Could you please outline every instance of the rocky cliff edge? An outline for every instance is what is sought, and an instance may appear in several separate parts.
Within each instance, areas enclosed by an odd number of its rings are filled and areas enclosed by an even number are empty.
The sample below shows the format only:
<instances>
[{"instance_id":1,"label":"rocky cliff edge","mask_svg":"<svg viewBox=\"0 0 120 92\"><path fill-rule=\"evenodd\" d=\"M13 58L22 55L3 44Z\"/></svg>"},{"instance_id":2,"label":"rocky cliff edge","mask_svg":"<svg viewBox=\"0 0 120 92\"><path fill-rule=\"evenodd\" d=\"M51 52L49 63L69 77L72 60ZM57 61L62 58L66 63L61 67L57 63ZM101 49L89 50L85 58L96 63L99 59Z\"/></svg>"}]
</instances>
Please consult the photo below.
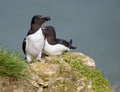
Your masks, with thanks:
<instances>
[{"instance_id":1,"label":"rocky cliff edge","mask_svg":"<svg viewBox=\"0 0 120 92\"><path fill-rule=\"evenodd\" d=\"M16 82L10 81L11 79L0 78L0 89L3 91L0 91L1 92L110 92L110 85L109 81L105 79L101 72L96 69L94 60L87 56L81 53L75 52L70 52L66 53L62 54L64 55L56 56L46 56L43 58L42 58L41 62L35 62L29 65L29 74L27 78L28 79L23 79Z\"/></svg>"}]
</instances>

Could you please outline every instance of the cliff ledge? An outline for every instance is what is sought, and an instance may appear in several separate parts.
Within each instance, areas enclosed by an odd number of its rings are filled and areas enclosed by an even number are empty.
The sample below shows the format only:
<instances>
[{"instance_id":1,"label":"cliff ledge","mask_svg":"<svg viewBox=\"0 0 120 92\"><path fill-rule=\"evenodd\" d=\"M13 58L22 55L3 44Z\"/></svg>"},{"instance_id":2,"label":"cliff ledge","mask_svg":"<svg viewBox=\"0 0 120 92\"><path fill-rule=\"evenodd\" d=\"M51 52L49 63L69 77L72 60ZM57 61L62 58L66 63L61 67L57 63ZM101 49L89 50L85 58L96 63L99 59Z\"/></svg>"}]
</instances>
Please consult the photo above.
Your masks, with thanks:
<instances>
[{"instance_id":1,"label":"cliff ledge","mask_svg":"<svg viewBox=\"0 0 120 92\"><path fill-rule=\"evenodd\" d=\"M81 53L75 52L69 52L64 54L60 56L47 56L43 58L42 58L41 62L35 62L29 65L28 70L29 72L27 78L23 79L16 80L6 77L0 77L0 87L1 91L0 92L110 92L110 85L109 81L105 79L101 72L96 69L94 60L87 56Z\"/></svg>"}]
</instances>

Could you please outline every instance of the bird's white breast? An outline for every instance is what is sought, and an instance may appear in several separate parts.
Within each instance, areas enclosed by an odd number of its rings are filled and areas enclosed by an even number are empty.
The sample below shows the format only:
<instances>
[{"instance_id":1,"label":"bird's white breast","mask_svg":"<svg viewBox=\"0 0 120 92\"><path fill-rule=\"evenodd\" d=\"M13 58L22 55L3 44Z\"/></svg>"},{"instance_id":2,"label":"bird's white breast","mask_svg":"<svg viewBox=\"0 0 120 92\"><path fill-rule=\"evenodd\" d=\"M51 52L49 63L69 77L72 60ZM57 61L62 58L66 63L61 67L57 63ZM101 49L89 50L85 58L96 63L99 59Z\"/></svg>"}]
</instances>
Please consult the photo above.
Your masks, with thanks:
<instances>
[{"instance_id":1,"label":"bird's white breast","mask_svg":"<svg viewBox=\"0 0 120 92\"><path fill-rule=\"evenodd\" d=\"M42 32L41 27L38 31L33 34L30 35L26 37L26 49L27 53L35 57L37 57L38 54L42 51L44 44L44 36Z\"/></svg>"},{"instance_id":2,"label":"bird's white breast","mask_svg":"<svg viewBox=\"0 0 120 92\"><path fill-rule=\"evenodd\" d=\"M52 45L48 43L47 39L45 39L45 42L44 49L43 49L45 54L50 55L58 55L62 54L63 51L69 51L71 50L67 47L61 44Z\"/></svg>"}]
</instances>

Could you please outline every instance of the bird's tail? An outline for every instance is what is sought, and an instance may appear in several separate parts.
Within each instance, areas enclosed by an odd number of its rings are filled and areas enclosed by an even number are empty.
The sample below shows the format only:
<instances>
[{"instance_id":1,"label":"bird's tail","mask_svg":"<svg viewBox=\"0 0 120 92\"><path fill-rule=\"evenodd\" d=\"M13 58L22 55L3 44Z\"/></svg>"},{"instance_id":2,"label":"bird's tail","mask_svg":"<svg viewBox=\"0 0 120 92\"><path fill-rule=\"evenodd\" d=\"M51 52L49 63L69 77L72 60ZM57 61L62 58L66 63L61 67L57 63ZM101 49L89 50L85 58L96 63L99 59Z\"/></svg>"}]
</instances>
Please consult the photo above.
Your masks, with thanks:
<instances>
[{"instance_id":1,"label":"bird's tail","mask_svg":"<svg viewBox=\"0 0 120 92\"><path fill-rule=\"evenodd\" d=\"M72 49L76 49L76 46L72 46L72 38L69 42L69 48Z\"/></svg>"}]
</instances>

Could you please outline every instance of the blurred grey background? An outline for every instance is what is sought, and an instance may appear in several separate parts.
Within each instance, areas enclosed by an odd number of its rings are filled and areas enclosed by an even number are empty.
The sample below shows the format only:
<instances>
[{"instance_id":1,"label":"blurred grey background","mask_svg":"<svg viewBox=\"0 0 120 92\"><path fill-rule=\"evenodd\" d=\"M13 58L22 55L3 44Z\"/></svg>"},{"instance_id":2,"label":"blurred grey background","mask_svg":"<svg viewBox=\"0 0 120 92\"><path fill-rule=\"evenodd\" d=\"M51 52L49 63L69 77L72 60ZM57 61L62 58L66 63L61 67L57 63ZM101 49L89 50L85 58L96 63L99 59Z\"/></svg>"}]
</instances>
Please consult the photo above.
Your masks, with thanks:
<instances>
[{"instance_id":1,"label":"blurred grey background","mask_svg":"<svg viewBox=\"0 0 120 92\"><path fill-rule=\"evenodd\" d=\"M24 38L30 27L30 25L31 19L33 15L46 15L51 17L51 21L44 24L45 25L50 25L54 26L57 34L57 37L66 39L67 40L73 39L73 44L77 46L77 49L73 51L76 51L81 52L89 56L95 60L97 68L98 69L103 73L106 78L110 81L113 86L120 81L120 40L120 0L58 0L7 0L0 0L0 47L8 48L9 50L14 51L18 50L20 52L21 56L25 56L24 55L21 48L23 38Z\"/></svg>"}]
</instances>

